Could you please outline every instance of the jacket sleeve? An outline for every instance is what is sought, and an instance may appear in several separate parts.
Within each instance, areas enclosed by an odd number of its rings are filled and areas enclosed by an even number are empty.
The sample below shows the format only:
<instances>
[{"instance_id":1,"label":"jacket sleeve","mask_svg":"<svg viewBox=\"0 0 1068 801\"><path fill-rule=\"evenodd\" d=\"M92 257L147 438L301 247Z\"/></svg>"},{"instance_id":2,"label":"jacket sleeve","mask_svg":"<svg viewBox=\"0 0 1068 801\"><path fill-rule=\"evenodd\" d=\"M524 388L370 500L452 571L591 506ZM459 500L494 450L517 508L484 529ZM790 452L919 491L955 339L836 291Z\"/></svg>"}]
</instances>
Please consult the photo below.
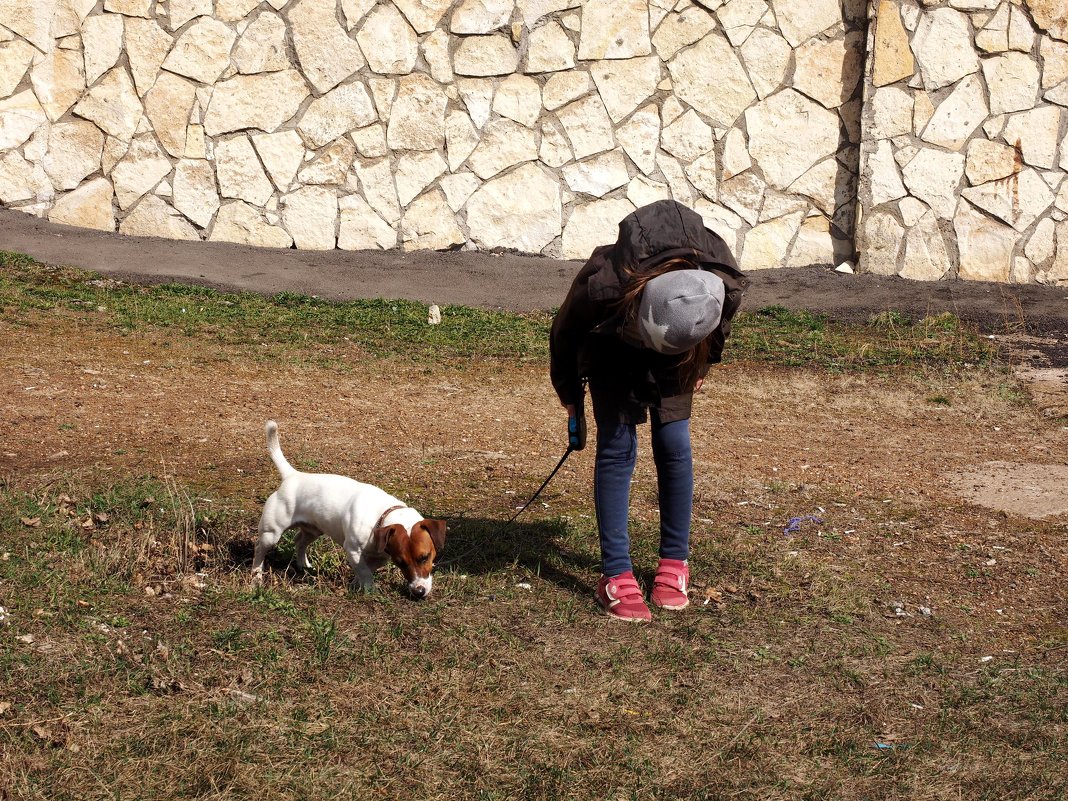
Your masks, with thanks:
<instances>
[{"instance_id":1,"label":"jacket sleeve","mask_svg":"<svg viewBox=\"0 0 1068 801\"><path fill-rule=\"evenodd\" d=\"M591 299L588 285L590 277L603 265L609 246L598 248L576 276L568 293L553 320L550 335L550 377L555 390L562 404L579 404L582 399L582 378L580 366L580 354L586 337L595 326L602 322L605 315L603 305Z\"/></svg>"}]
</instances>

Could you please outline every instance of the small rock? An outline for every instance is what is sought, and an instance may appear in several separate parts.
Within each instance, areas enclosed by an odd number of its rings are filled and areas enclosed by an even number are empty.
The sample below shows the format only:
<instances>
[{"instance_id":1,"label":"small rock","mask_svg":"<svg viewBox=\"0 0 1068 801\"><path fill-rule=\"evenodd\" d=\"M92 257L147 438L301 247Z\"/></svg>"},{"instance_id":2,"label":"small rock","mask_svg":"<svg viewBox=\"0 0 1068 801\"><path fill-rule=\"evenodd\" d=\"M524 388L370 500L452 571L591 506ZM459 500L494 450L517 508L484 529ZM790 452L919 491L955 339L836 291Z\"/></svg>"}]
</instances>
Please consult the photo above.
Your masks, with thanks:
<instances>
[{"instance_id":1,"label":"small rock","mask_svg":"<svg viewBox=\"0 0 1068 801\"><path fill-rule=\"evenodd\" d=\"M843 262L835 268L835 271L840 273L847 274L854 274L855 270L853 265L849 262Z\"/></svg>"},{"instance_id":2,"label":"small rock","mask_svg":"<svg viewBox=\"0 0 1068 801\"><path fill-rule=\"evenodd\" d=\"M428 325L436 325L440 324L442 320L441 313L439 306L435 304L429 307L428 316Z\"/></svg>"}]
</instances>

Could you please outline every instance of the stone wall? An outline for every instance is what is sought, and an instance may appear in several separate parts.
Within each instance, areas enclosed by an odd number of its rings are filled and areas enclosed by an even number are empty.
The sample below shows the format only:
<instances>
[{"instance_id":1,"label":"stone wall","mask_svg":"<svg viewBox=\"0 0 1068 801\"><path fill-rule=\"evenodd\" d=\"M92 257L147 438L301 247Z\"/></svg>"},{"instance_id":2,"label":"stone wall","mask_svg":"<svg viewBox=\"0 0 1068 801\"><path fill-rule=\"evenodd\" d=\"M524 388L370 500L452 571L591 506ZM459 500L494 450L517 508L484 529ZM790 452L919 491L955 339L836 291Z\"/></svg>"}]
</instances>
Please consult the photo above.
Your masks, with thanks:
<instances>
[{"instance_id":1,"label":"stone wall","mask_svg":"<svg viewBox=\"0 0 1068 801\"><path fill-rule=\"evenodd\" d=\"M871 57L863 120L861 204L864 211L858 243L863 271L922 279L952 277L997 281L1058 283L1068 281L1068 116L1062 107L1068 106L1068 0L951 0L947 1L877 0L869 37Z\"/></svg>"},{"instance_id":2,"label":"stone wall","mask_svg":"<svg viewBox=\"0 0 1068 801\"><path fill-rule=\"evenodd\" d=\"M598 244L613 240L619 219L639 205L670 196L695 208L733 247L745 269L834 264L854 256L858 210L866 270L928 278L947 276L1050 281L1068 274L1063 177L1068 146L1060 144L1068 76L1062 0L954 0L944 3L884 0L872 9L858 0L0 0L0 203L59 222L125 233L311 249L498 248L581 260Z\"/></svg>"}]
</instances>

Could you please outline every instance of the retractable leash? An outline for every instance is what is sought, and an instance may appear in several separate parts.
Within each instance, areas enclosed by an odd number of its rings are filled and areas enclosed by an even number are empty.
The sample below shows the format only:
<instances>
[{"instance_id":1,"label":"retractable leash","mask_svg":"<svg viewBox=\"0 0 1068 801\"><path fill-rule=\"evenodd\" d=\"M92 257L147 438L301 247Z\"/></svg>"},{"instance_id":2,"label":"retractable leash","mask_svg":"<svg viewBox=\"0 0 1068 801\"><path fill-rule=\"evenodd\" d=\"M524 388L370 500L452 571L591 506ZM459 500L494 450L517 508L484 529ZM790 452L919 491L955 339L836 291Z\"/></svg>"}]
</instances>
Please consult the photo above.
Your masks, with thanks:
<instances>
[{"instance_id":1,"label":"retractable leash","mask_svg":"<svg viewBox=\"0 0 1068 801\"><path fill-rule=\"evenodd\" d=\"M506 525L513 523L540 495L559 471L572 453L583 450L586 444L587 430L584 412L584 403L579 403L577 407L577 415L568 417L568 447L560 460L544 482L525 505L515 513Z\"/></svg>"}]
</instances>

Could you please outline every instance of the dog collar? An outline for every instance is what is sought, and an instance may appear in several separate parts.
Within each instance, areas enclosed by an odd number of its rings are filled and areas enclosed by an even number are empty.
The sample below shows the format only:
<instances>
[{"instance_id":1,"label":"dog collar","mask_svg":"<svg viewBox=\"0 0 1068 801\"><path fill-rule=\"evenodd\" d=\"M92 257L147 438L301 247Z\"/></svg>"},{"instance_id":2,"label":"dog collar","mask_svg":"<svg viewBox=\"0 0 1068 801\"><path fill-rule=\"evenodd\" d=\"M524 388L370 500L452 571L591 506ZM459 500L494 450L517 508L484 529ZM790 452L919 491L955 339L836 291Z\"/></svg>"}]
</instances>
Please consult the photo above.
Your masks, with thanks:
<instances>
[{"instance_id":1,"label":"dog collar","mask_svg":"<svg viewBox=\"0 0 1068 801\"><path fill-rule=\"evenodd\" d=\"M378 520L374 528L376 529L382 527L387 516L396 511L407 508L407 506L403 504L399 504L391 507L384 511Z\"/></svg>"}]
</instances>

